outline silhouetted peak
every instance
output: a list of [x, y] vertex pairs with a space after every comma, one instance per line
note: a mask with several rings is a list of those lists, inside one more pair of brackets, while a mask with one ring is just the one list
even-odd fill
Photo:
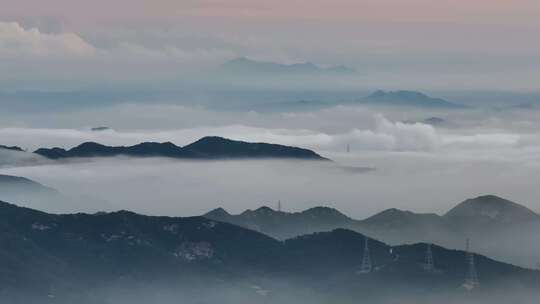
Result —
[[38, 149], [34, 153], [53, 159], [80, 157], [103, 157], [120, 156], [143, 157], [165, 157], [189, 159], [224, 159], [257, 158], [278, 158], [293, 159], [322, 160], [327, 161], [328, 159], [322, 157], [313, 151], [296, 147], [265, 143], [253, 143], [228, 139], [216, 136], [208, 136], [200, 139], [193, 143], [183, 147], [180, 147], [170, 142], [159, 143], [157, 142], [145, 142], [137, 144], [133, 146], [108, 146], [93, 142], [86, 142], [76, 147], [66, 151], [60, 148], [47, 149], [43, 148]]
[[14, 151], [20, 152], [24, 152], [25, 150], [17, 146], [12, 146], [0, 145], [0, 149]]
[[423, 93], [415, 91], [400, 90], [398, 91], [388, 91], [378, 90], [363, 99], [365, 102], [383, 105], [398, 105], [405, 106], [428, 107], [455, 108], [466, 108], [467, 106], [450, 102], [444, 99], [431, 97]]
[[241, 215], [248, 216], [272, 216], [278, 212], [269, 207], [265, 206], [263, 206], [257, 209], [253, 210], [251, 210], [249, 209], [243, 212]]
[[94, 142], [85, 142], [75, 147], [74, 149], [93, 149], [107, 147], [105, 145]]
[[446, 213], [444, 217], [480, 217], [486, 219], [499, 221], [508, 223], [513, 222], [527, 221], [528, 220], [537, 219], [539, 216], [531, 210], [521, 205], [503, 198], [493, 195], [485, 195], [470, 199], [469, 199], [461, 203]]
[[231, 214], [227, 212], [224, 208], [220, 207], [207, 212], [204, 216], [206, 217], [210, 217], [212, 218], [219, 217], [230, 216]]
[[432, 213], [415, 213], [410, 211], [394, 208], [390, 208], [376, 214], [364, 220], [365, 223], [370, 224], [375, 224], [380, 225], [402, 223], [414, 223], [418, 224], [425, 220], [436, 220], [440, 218], [440, 216]]
[[306, 210], [302, 212], [301, 213], [305, 215], [312, 216], [310, 217], [333, 218], [348, 219], [348, 217], [336, 209], [334, 208], [326, 207], [322, 206], [318, 206]]
[[404, 99], [425, 99], [430, 98], [430, 97], [423, 93], [415, 91], [400, 90], [396, 91], [390, 91], [378, 90], [367, 97], [369, 98], [378, 98], [376, 99], [384, 98], [389, 99], [387, 98]]
[[234, 142], [242, 142], [229, 139], [223, 137], [215, 136], [205, 136], [189, 145], [187, 146], [191, 146], [205, 144], [224, 144]]

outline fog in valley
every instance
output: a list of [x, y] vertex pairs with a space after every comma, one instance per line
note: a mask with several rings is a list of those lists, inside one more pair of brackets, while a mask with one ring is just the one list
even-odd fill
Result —
[[[540, 172], [540, 135], [535, 111], [476, 109], [444, 111], [369, 108], [351, 105], [339, 105], [323, 109], [289, 112], [222, 111], [169, 104], [124, 104], [109, 107], [40, 114], [10, 114], [1, 119], [0, 137], [5, 145], [17, 145], [30, 152], [40, 147], [57, 147], [70, 148], [88, 140], [109, 145], [131, 145], [146, 141], [171, 142], [183, 146], [209, 134], [245, 141], [277, 143], [311, 149], [335, 162], [326, 164], [273, 160], [194, 161], [152, 158], [147, 159], [103, 158], [88, 160], [50, 161], [29, 153], [3, 152], [1, 173], [26, 177], [71, 196], [96, 197], [102, 204], [82, 205], [76, 202], [65, 206], [65, 212], [127, 209], [147, 214], [197, 215], [220, 206], [234, 213], [264, 205], [275, 207], [279, 199], [287, 211], [296, 211], [319, 205], [334, 207], [354, 218], [363, 218], [388, 208], [397, 208], [426, 213], [443, 213], [464, 199], [484, 194], [495, 194], [523, 204], [535, 211], [540, 211], [539, 190], [536, 185]], [[430, 117], [440, 117], [445, 120], [433, 126], [424, 121]], [[94, 126], [106, 126], [111, 128], [103, 131], [90, 131]], [[10, 124], [10, 120], [17, 120], [18, 124]]]

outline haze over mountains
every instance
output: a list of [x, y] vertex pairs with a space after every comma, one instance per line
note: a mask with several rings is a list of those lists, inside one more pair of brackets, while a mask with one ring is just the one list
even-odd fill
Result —
[[439, 98], [434, 98], [420, 92], [403, 90], [399, 91], [387, 91], [379, 90], [360, 100], [361, 103], [376, 105], [393, 106], [410, 106], [422, 108], [458, 109], [465, 109], [469, 107], [464, 105], [455, 103]]
[[[78, 303], [90, 304], [137, 303], [158, 299], [162, 303], [178, 303], [179, 298], [185, 303], [292, 303], [326, 303], [331, 302], [356, 303], [358, 297], [379, 303], [391, 303], [396, 298], [424, 301], [436, 298], [461, 302], [472, 301], [477, 297], [496, 298], [501, 296], [520, 299], [522, 293], [533, 294], [540, 283], [540, 273], [495, 261], [480, 255], [475, 256], [478, 272], [481, 276], [481, 286], [470, 294], [462, 287], [467, 265], [464, 252], [433, 246], [436, 272], [424, 270], [426, 243], [391, 247], [373, 239], [368, 240], [373, 267], [371, 273], [359, 273], [366, 238], [358, 233], [342, 229], [302, 236], [281, 242], [254, 231], [201, 217], [182, 218], [145, 216], [126, 211], [109, 213], [53, 215], [0, 202], [0, 241], [3, 245], [0, 249], [0, 301], [11, 304]], [[504, 285], [504, 293], [496, 291]]]
[[[446, 100], [442, 98], [432, 97], [422, 92], [406, 90], [390, 91], [378, 90], [363, 97], [356, 96], [351, 99], [330, 100], [322, 98], [318, 98], [275, 102], [269, 102], [260, 104], [256, 103], [249, 103], [243, 106], [252, 110], [265, 112], [282, 111], [290, 111], [294, 112], [307, 111], [311, 111], [334, 107], [340, 105], [345, 105], [352, 106], [361, 105], [365, 107], [386, 108], [394, 108], [421, 109], [431, 111], [436, 110], [440, 111], [461, 110], [473, 109], [470, 106]], [[426, 121], [425, 123], [439, 126], [442, 122], [436, 119]]]
[[294, 76], [314, 76], [331, 75], [335, 76], [344, 75], [348, 76], [356, 72], [354, 69], [344, 66], [321, 67], [310, 62], [290, 64], [283, 64], [271, 62], [254, 60], [244, 57], [240, 57], [226, 62], [219, 67], [219, 71], [223, 73], [227, 73], [238, 76], [281, 76], [285, 77]]
[[101, 209], [107, 207], [108, 203], [93, 196], [72, 196], [62, 193], [56, 189], [49, 187], [30, 179], [22, 177], [0, 174], [0, 201], [6, 201], [17, 202], [26, 207], [38, 209], [45, 209], [51, 212], [57, 213], [66, 212], [72, 212], [78, 210], [90, 208], [92, 210]]
[[[285, 239], [309, 233], [344, 228], [367, 234], [393, 245], [422, 242], [429, 242], [452, 248], [463, 248], [465, 239], [473, 238], [475, 250], [516, 264], [534, 266], [539, 261], [540, 247], [528, 245], [537, 243], [538, 237], [534, 229], [524, 229], [540, 226], [540, 216], [525, 207], [499, 197], [488, 195], [464, 201], [442, 216], [435, 214], [423, 214], [395, 209], [388, 209], [363, 220], [352, 219], [332, 208], [316, 207], [300, 212], [291, 213], [274, 210], [266, 206], [255, 210], [249, 210], [237, 215], [232, 215], [221, 208], [208, 212], [204, 216], [211, 219], [227, 222], [258, 231], [279, 239]], [[511, 250], [511, 246], [501, 246], [499, 245], [511, 243], [518, 247], [527, 248], [527, 252]], [[524, 230], [518, 239], [511, 237], [508, 232], [520, 230]]]

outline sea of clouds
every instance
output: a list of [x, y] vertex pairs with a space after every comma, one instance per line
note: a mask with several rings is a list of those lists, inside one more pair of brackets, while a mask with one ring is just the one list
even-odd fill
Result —
[[[75, 204], [65, 212], [127, 209], [150, 214], [197, 215], [219, 206], [236, 212], [265, 205], [274, 206], [280, 199], [289, 211], [300, 210], [318, 205], [333, 206], [357, 218], [366, 217], [387, 208], [394, 207], [422, 212], [444, 212], [464, 199], [484, 194], [498, 194], [540, 211], [539, 192], [536, 182], [540, 176], [540, 136], [533, 115], [530, 111], [505, 113], [475, 110], [460, 112], [399, 111], [395, 110], [383, 111], [354, 106], [338, 106], [314, 111], [265, 113], [251, 112], [225, 112], [202, 108], [166, 104], [125, 104], [89, 110], [9, 115], [2, 120], [0, 135], [1, 144], [21, 146], [30, 152], [40, 147], [72, 147], [86, 141], [93, 141], [109, 145], [132, 145], [143, 141], [170, 142], [183, 146], [204, 136], [213, 135], [254, 142], [268, 142], [309, 148], [335, 161], [335, 165], [262, 160], [197, 162], [163, 159], [131, 159], [127, 158], [95, 159], [91, 161], [51, 162], [29, 153], [10, 153], [11, 157], [3, 156], [1, 173], [28, 177], [69, 195], [98, 197], [109, 205], [83, 206]], [[448, 123], [438, 126], [417, 122], [434, 115], [442, 116]], [[375, 171], [347, 170], [342, 168], [375, 167]], [[90, 129], [97, 126], [110, 126], [110, 130], [97, 132]], [[351, 152], [345, 152], [348, 144]]]

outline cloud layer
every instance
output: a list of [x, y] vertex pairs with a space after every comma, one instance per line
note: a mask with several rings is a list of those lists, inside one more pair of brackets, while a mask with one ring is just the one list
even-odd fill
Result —
[[[495, 194], [524, 203], [539, 212], [537, 180], [540, 176], [540, 135], [534, 113], [477, 111], [447, 112], [443, 116], [449, 123], [444, 126], [433, 126], [421, 123], [404, 123], [403, 120], [419, 121], [438, 113], [413, 111], [393, 111], [379, 112], [361, 107], [345, 106], [302, 112], [224, 112], [194, 107], [166, 104], [125, 104], [112, 107], [45, 113], [1, 114], [0, 144], [17, 145], [30, 149], [55, 146], [72, 147], [84, 141], [95, 141], [111, 145], [130, 145], [145, 141], [171, 141], [179, 145], [185, 145], [203, 136], [218, 135], [241, 140], [270, 142], [310, 148], [336, 161], [338, 165], [305, 164], [277, 161], [186, 162], [167, 159], [101, 159], [88, 162], [48, 163], [27, 154], [2, 158], [0, 173], [24, 176], [41, 182], [73, 197], [93, 197], [110, 203], [108, 209], [128, 209], [151, 214], [195, 215], [221, 205], [234, 212], [266, 204], [272, 206], [280, 199], [288, 210], [299, 210], [318, 205], [334, 206], [355, 217], [366, 217], [386, 208], [395, 207], [423, 212], [443, 212], [463, 199], [484, 194]], [[376, 171], [359, 173], [342, 167], [375, 167]], [[75, 211], [97, 211], [95, 205], [84, 206], [74, 205]], [[99, 125], [111, 126], [112, 130], [96, 132], [89, 129]], [[352, 150], [345, 152], [347, 144]]]

